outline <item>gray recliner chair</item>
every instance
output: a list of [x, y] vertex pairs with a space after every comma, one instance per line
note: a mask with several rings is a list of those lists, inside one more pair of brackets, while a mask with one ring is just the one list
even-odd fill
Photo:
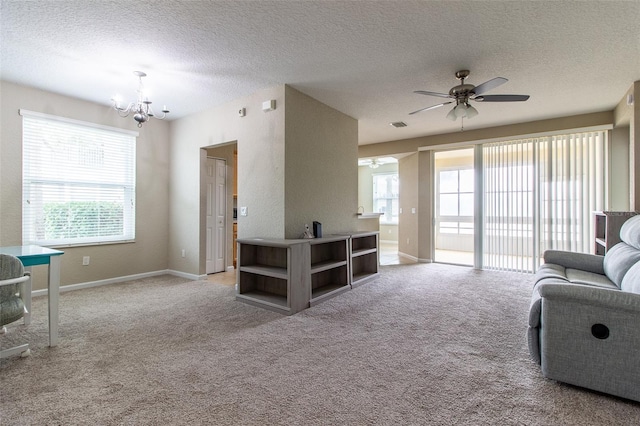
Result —
[[536, 274], [529, 315], [528, 342], [531, 356], [541, 367], [543, 377], [634, 400], [640, 400], [640, 215], [627, 219], [620, 231], [621, 242], [614, 246], [603, 256], [552, 250], [544, 253], [545, 264], [541, 266]]
[[[25, 289], [25, 284], [29, 282], [30, 276], [28, 272], [25, 272], [23, 264], [17, 257], [0, 253], [0, 334], [4, 334], [8, 331], [6, 325], [11, 324], [23, 318], [27, 312], [25, 306], [25, 299], [30, 297], [30, 288]], [[23, 357], [28, 356], [30, 352], [28, 343], [7, 349], [3, 349], [0, 353], [0, 359], [19, 354]]]

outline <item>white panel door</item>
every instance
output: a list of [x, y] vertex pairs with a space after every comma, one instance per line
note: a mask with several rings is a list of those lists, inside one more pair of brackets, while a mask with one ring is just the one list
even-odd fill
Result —
[[206, 274], [225, 271], [225, 266], [226, 204], [226, 160], [208, 158], [206, 165]]
[[215, 261], [215, 272], [220, 272], [225, 270], [226, 225], [226, 160], [216, 160], [216, 225], [215, 229], [216, 235], [216, 240], [214, 257]]

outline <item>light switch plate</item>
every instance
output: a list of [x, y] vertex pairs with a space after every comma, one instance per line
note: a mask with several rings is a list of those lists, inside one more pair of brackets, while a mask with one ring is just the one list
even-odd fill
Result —
[[248, 212], [247, 209], [248, 211], [247, 207], [240, 207], [240, 215], [243, 216], [247, 216]]

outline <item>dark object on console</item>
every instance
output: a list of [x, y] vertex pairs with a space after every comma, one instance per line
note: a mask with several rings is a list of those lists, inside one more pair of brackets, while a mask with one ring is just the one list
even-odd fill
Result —
[[314, 221], [313, 224], [313, 233], [316, 239], [317, 238], [322, 238], [322, 224], [316, 221]]

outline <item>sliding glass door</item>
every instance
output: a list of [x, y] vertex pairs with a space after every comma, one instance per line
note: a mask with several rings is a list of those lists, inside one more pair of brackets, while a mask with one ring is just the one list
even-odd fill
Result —
[[589, 253], [594, 239], [593, 212], [606, 209], [608, 165], [607, 131], [597, 131], [487, 143], [474, 148], [434, 153], [434, 182], [435, 205], [434, 220], [435, 261], [475, 266], [481, 268], [528, 272], [534, 272], [541, 261], [541, 255], [547, 248]]
[[484, 268], [534, 272], [541, 261], [540, 257], [545, 250], [556, 249], [589, 253], [594, 237], [593, 212], [605, 208], [607, 181], [607, 132], [599, 131], [492, 143], [483, 145], [483, 183], [484, 191], [482, 221], [484, 230], [482, 263]]
[[439, 262], [466, 265], [473, 265], [474, 257], [474, 149], [464, 149], [436, 152], [434, 157], [435, 161], [436, 190], [435, 209], [435, 246], [434, 261]]

